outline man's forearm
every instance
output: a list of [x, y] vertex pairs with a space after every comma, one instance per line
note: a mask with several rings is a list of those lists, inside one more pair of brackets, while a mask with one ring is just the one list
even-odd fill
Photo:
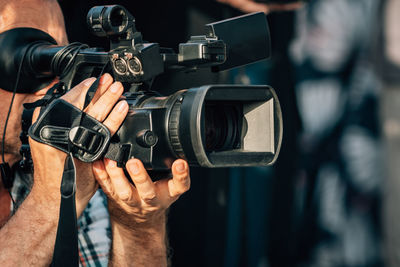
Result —
[[35, 196], [36, 192], [32, 192], [19, 208], [15, 215], [0, 229], [0, 266], [45, 266], [50, 264], [53, 252], [56, 235], [59, 209], [55, 204], [43, 197]]
[[[65, 154], [53, 154], [49, 152], [38, 153], [36, 149], [31, 151], [34, 158], [40, 158], [43, 160], [35, 165], [34, 185], [28, 196], [18, 209], [16, 213], [0, 230], [0, 266], [45, 266], [50, 264], [54, 249], [59, 216], [61, 195], [60, 190], [61, 178], [63, 169], [59, 162], [64, 162]], [[84, 200], [77, 201], [77, 214], [79, 217], [85, 207], [86, 207], [89, 197]], [[43, 162], [47, 162], [46, 166]]]
[[159, 219], [157, 224], [150, 227], [134, 226], [129, 227], [112, 221], [112, 233], [113, 237], [111, 254], [109, 266], [167, 266], [167, 249], [166, 234], [165, 217]]

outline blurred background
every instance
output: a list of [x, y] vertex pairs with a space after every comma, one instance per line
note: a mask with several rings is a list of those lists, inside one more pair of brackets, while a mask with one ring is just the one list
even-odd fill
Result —
[[[400, 0], [313, 0], [296, 11], [272, 12], [267, 15], [270, 27], [272, 43], [272, 57], [268, 60], [230, 71], [216, 74], [204, 69], [198, 72], [162, 75], [156, 81], [153, 89], [165, 94], [184, 88], [215, 83], [268, 84], [275, 88], [282, 107], [284, 123], [284, 137], [280, 156], [276, 164], [268, 168], [209, 169], [192, 168], [192, 189], [170, 208], [168, 224], [171, 262], [173, 266], [252, 266], [256, 267], [279, 266], [400, 266], [400, 15]], [[95, 46], [107, 46], [107, 41], [90, 36], [86, 29], [85, 18], [90, 6], [121, 3], [135, 16], [137, 28], [149, 42], [158, 42], [163, 46], [177, 48], [178, 43], [187, 41], [190, 35], [204, 34], [204, 24], [244, 13], [227, 3], [239, 1], [191, 0], [160, 1], [156, 0], [139, 1], [59, 0], [64, 12], [70, 42], [77, 41]]]

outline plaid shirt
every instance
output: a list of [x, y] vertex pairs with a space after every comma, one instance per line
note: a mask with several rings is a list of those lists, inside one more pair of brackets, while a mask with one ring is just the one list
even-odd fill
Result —
[[[100, 189], [92, 198], [83, 213], [78, 219], [78, 238], [79, 246], [80, 266], [107, 266], [111, 241], [111, 231], [108, 212], [107, 209], [107, 199], [103, 192]], [[12, 195], [15, 202], [15, 207], [11, 207], [11, 209], [14, 213], [29, 193], [33, 184], [33, 175], [24, 172], [17, 168], [14, 172], [14, 182], [12, 190]]]

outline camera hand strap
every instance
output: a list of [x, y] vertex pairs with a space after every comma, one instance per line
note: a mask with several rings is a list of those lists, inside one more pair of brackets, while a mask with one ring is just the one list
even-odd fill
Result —
[[52, 102], [43, 112], [36, 122], [29, 128], [29, 136], [36, 141], [47, 144], [67, 153], [72, 153], [73, 156], [84, 162], [94, 162], [102, 157], [110, 142], [111, 135], [107, 127], [95, 119], [69, 103], [61, 99], [57, 99]]

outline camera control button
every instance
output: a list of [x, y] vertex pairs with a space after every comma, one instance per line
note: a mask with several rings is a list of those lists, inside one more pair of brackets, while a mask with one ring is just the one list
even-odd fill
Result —
[[151, 147], [157, 144], [158, 140], [158, 138], [156, 134], [152, 131], [148, 130], [144, 130], [140, 132], [139, 133], [136, 138], [138, 144], [144, 147]]

